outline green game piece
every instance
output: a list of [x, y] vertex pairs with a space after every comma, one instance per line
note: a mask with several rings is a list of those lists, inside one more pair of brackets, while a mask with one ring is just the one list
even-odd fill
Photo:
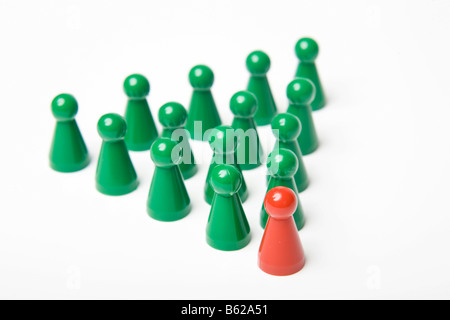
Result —
[[211, 89], [214, 82], [214, 75], [212, 71], [208, 66], [198, 65], [191, 69], [189, 76], [189, 80], [193, 88], [193, 94], [191, 99], [186, 128], [190, 134], [191, 139], [202, 141], [206, 141], [209, 139], [204, 135], [209, 130], [221, 125], [221, 120], [212, 94]]
[[277, 109], [267, 77], [267, 72], [269, 71], [271, 63], [267, 54], [261, 51], [255, 51], [249, 55], [246, 61], [247, 68], [251, 74], [247, 89], [247, 90], [256, 96], [258, 104], [258, 108], [254, 118], [258, 126], [262, 126], [269, 125], [277, 113]]
[[310, 104], [314, 96], [315, 91], [313, 83], [309, 80], [304, 78], [294, 79], [288, 86], [287, 91], [287, 96], [290, 102], [287, 112], [297, 116], [300, 121], [302, 128], [298, 141], [303, 155], [308, 155], [315, 151], [318, 147], [319, 143], [314, 123], [311, 106]]
[[286, 113], [282, 113], [275, 117], [272, 123], [272, 130], [277, 140], [274, 148], [274, 152], [280, 149], [286, 149], [292, 151], [297, 157], [299, 163], [299, 167], [294, 177], [298, 192], [304, 191], [309, 186], [309, 181], [298, 140], [301, 130], [301, 124], [296, 116]]
[[179, 167], [183, 175], [183, 178], [186, 180], [194, 176], [199, 171], [189, 142], [188, 133], [185, 128], [185, 126], [187, 119], [187, 111], [181, 104], [174, 102], [169, 102], [161, 107], [159, 111], [159, 119], [164, 128], [161, 135], [162, 137], [171, 139], [177, 143], [181, 150], [181, 156], [182, 158]]
[[[292, 151], [285, 149], [280, 149], [269, 156], [267, 165], [271, 177], [268, 188], [268, 192], [276, 187], [286, 187], [291, 189], [296, 193], [299, 203], [297, 208], [293, 216], [298, 230], [302, 229], [305, 223], [303, 212], [298, 195], [298, 191], [295, 183], [294, 176], [298, 169], [298, 159]], [[263, 204], [260, 219], [261, 226], [265, 228], [269, 217]]]
[[256, 121], [253, 118], [257, 110], [257, 103], [256, 98], [252, 93], [244, 91], [240, 91], [233, 96], [230, 103], [231, 110], [235, 116], [232, 126], [235, 130], [239, 138], [239, 144], [237, 150], [237, 156], [238, 162], [242, 170], [251, 170], [259, 167], [262, 163], [262, 159], [264, 155], [257, 129]]
[[214, 189], [215, 193], [207, 226], [206, 235], [207, 233], [207, 243], [212, 247], [219, 250], [228, 251], [240, 250], [246, 246], [251, 241], [250, 227], [245, 214], [238, 192], [241, 186], [242, 178], [241, 174], [234, 166], [228, 165], [219, 165], [214, 168], [211, 174], [211, 183]]
[[90, 160], [86, 146], [76, 121], [75, 117], [78, 111], [78, 104], [74, 97], [68, 94], [60, 94], [52, 102], [51, 106], [53, 115], [57, 120], [50, 152], [50, 167], [57, 171], [67, 173], [79, 171], [88, 166]]
[[316, 94], [314, 99], [311, 104], [312, 110], [316, 111], [323, 108], [326, 104], [326, 99], [315, 62], [316, 58], [318, 57], [319, 51], [319, 47], [317, 43], [312, 39], [308, 38], [300, 39], [296, 45], [295, 50], [296, 54], [300, 61], [296, 74], [296, 78], [306, 78], [312, 81], [316, 89]]
[[148, 81], [144, 76], [137, 74], [133, 74], [126, 78], [124, 85], [124, 91], [128, 97], [128, 101], [125, 114], [125, 118], [128, 129], [125, 137], [125, 141], [129, 150], [132, 151], [144, 151], [149, 150], [154, 141], [158, 136], [158, 132], [152, 115], [147, 101], [147, 97], [150, 91], [150, 85]]
[[247, 186], [243, 177], [241, 168], [237, 161], [237, 157], [236, 150], [238, 146], [238, 139], [233, 128], [228, 126], [219, 126], [219, 127], [212, 129], [209, 138], [210, 145], [214, 153], [207, 177], [205, 188], [205, 199], [208, 204], [211, 204], [215, 193], [211, 183], [211, 175], [215, 167], [222, 164], [226, 164], [234, 166], [239, 171], [242, 176], [242, 184], [239, 193], [240, 198], [243, 203], [248, 199], [248, 193]]
[[121, 116], [117, 114], [106, 114], [99, 119], [98, 126], [98, 132], [103, 141], [100, 153], [96, 175], [96, 186], [99, 191], [104, 194], [114, 196], [118, 196], [127, 194], [137, 189], [139, 183], [136, 172], [131, 161], [124, 139], [126, 133], [127, 127], [125, 119]]
[[147, 211], [150, 217], [160, 221], [170, 222], [179, 220], [187, 216], [191, 209], [190, 199], [186, 189], [182, 175], [180, 170], [178, 164], [181, 159], [180, 153], [177, 148], [177, 143], [167, 138], [158, 138], [152, 146], [151, 151], [151, 157], [156, 166], [153, 177], [149, 193], [147, 204]]

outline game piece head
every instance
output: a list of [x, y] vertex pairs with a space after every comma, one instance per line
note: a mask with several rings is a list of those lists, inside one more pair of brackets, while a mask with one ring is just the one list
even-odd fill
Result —
[[214, 75], [212, 70], [208, 67], [204, 65], [198, 65], [194, 67], [190, 70], [189, 76], [189, 80], [191, 84], [191, 86], [195, 89], [202, 89], [206, 90], [211, 88], [214, 82]]
[[301, 124], [299, 119], [295, 116], [291, 114], [287, 113], [281, 113], [276, 116], [272, 122], [272, 129], [273, 133], [278, 140], [285, 141], [291, 141], [296, 140], [299, 136], [301, 132]]
[[150, 91], [150, 86], [149, 82], [145, 76], [138, 74], [133, 74], [126, 78], [124, 82], [124, 90], [126, 94], [129, 98], [139, 99], [143, 99], [148, 96], [148, 95]]
[[160, 108], [159, 113], [159, 120], [162, 125], [166, 128], [180, 128], [185, 126], [187, 119], [187, 112], [185, 108], [179, 103], [174, 102], [170, 102], [165, 104]]
[[74, 119], [78, 111], [78, 104], [76, 100], [72, 95], [68, 94], [61, 94], [54, 98], [51, 105], [53, 116], [58, 120], [70, 120]]
[[104, 141], [111, 141], [123, 139], [126, 133], [127, 125], [125, 119], [121, 116], [117, 114], [111, 113], [112, 114], [107, 114], [101, 117], [98, 123], [97, 129], [99, 134]]
[[296, 155], [291, 151], [287, 149], [281, 148], [273, 152], [269, 156], [267, 165], [269, 172], [269, 174], [273, 177], [285, 179], [289, 178], [294, 177], [298, 169], [299, 165], [299, 161]]
[[209, 141], [211, 147], [214, 152], [225, 153], [230, 153], [235, 151], [237, 147], [238, 143], [238, 138], [233, 127], [227, 126], [220, 126], [210, 130]]
[[314, 84], [308, 79], [304, 78], [297, 78], [290, 83], [287, 88], [287, 96], [291, 103], [296, 104], [302, 104], [300, 105], [310, 104], [314, 99], [316, 91]]
[[216, 193], [221, 195], [230, 196], [238, 192], [242, 184], [242, 177], [239, 171], [233, 166], [224, 164], [225, 165], [219, 165], [214, 168], [211, 174], [211, 183], [213, 188]]
[[296, 193], [292, 189], [285, 187], [280, 186], [272, 189], [268, 192], [265, 198], [264, 204], [267, 212], [270, 216], [276, 219], [287, 219], [293, 215], [297, 209], [298, 205], [298, 199]]
[[230, 102], [230, 107], [233, 114], [237, 117], [248, 118], [252, 118], [256, 114], [257, 110], [257, 100], [254, 94], [247, 91], [240, 91], [233, 95]]
[[271, 63], [269, 56], [265, 53], [261, 51], [254, 51], [247, 57], [246, 64], [248, 70], [251, 74], [256, 75], [264, 75], [269, 71]]
[[156, 166], [161, 167], [170, 167], [178, 164], [180, 160], [181, 156], [180, 152], [182, 151], [177, 148], [178, 144], [174, 141], [168, 138], [158, 138], [153, 144], [151, 148], [151, 157]]
[[297, 43], [295, 47], [296, 54], [300, 61], [305, 62], [314, 62], [317, 57], [319, 53], [319, 47], [316, 41], [310, 38], [301, 38]]

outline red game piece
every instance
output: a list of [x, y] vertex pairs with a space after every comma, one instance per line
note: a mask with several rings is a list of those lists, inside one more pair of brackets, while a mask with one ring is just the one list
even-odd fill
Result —
[[284, 276], [291, 275], [300, 271], [305, 266], [305, 256], [293, 216], [298, 204], [297, 196], [291, 189], [284, 187], [277, 187], [270, 190], [267, 194], [265, 200], [265, 207], [269, 217], [259, 251], [258, 262], [260, 269], [269, 274], [279, 276]]

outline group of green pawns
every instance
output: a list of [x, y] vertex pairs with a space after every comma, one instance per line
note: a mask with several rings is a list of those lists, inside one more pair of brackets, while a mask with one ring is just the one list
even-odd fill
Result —
[[[125, 115], [107, 114], [101, 117], [98, 123], [98, 132], [103, 141], [98, 161], [96, 176], [96, 188], [103, 194], [116, 196], [128, 194], [138, 188], [138, 179], [128, 151], [150, 151], [151, 158], [156, 166], [147, 201], [147, 212], [153, 218], [160, 221], [174, 221], [184, 218], [191, 210], [190, 200], [184, 181], [196, 175], [198, 168], [188, 139], [208, 141], [214, 153], [205, 186], [205, 200], [212, 206], [207, 226], [207, 243], [216, 249], [228, 251], [241, 249], [250, 242], [250, 229], [242, 204], [248, 197], [248, 190], [241, 170], [253, 170], [262, 164], [264, 155], [257, 131], [257, 127], [271, 124], [277, 143], [267, 162], [269, 174], [268, 190], [281, 186], [292, 189], [296, 195], [306, 189], [309, 183], [302, 157], [315, 151], [319, 145], [313, 119], [313, 112], [325, 106], [325, 98], [315, 63], [319, 50], [317, 43], [309, 38], [303, 38], [297, 44], [295, 50], [300, 61], [295, 78], [287, 87], [287, 96], [290, 102], [286, 113], [278, 113], [271, 91], [267, 76], [270, 66], [270, 59], [264, 52], [256, 51], [247, 56], [246, 65], [251, 75], [246, 91], [240, 91], [231, 98], [230, 107], [235, 117], [231, 126], [223, 126], [211, 90], [214, 80], [213, 72], [205, 65], [194, 66], [189, 74], [189, 80], [194, 90], [188, 112], [180, 103], [170, 102], [162, 106], [159, 111], [159, 120], [164, 129], [159, 134], [147, 101], [151, 86], [144, 76], [136, 74], [130, 76], [125, 80], [124, 89], [128, 99]], [[87, 149], [75, 119], [78, 109], [76, 99], [67, 93], [56, 97], [52, 103], [52, 110], [57, 122], [50, 154], [50, 166], [58, 172], [76, 172], [86, 167], [90, 161]], [[304, 215], [300, 202], [293, 216], [298, 230], [304, 226]], [[261, 227], [266, 227], [268, 216], [263, 204], [261, 215]]]

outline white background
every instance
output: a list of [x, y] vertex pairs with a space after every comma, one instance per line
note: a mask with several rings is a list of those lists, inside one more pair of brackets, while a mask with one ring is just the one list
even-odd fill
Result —
[[[0, 0], [0, 96], [1, 118], [0, 215], [0, 298], [119, 299], [307, 299], [450, 298], [450, 204], [450, 149], [449, 58], [450, 2], [445, 0], [355, 1], [178, 0], [154, 1], [14, 1]], [[305, 35], [316, 38], [322, 49], [317, 63], [329, 101], [326, 108], [313, 114], [322, 146], [317, 152], [304, 158], [312, 186], [300, 196], [308, 223], [300, 234], [307, 257], [306, 269], [293, 276], [280, 278], [267, 275], [257, 268], [257, 253], [262, 234], [258, 221], [265, 190], [265, 167], [245, 174], [251, 197], [244, 205], [252, 230], [252, 244], [239, 252], [220, 252], [209, 247], [204, 240], [209, 207], [203, 201], [203, 187], [211, 155], [207, 144], [192, 144], [201, 169], [197, 176], [186, 182], [194, 207], [187, 219], [172, 223], [160, 223], [149, 218], [144, 209], [154, 167], [147, 152], [131, 154], [141, 183], [136, 193], [116, 198], [101, 195], [95, 190], [94, 176], [101, 141], [95, 129], [99, 116], [109, 112], [123, 113], [127, 101], [121, 86], [127, 74], [143, 73], [152, 83], [149, 100], [155, 119], [160, 106], [169, 101], [178, 101], [188, 106], [191, 94], [187, 76], [191, 67], [200, 63], [210, 65], [216, 76], [213, 93], [225, 124], [232, 122], [229, 100], [236, 91], [245, 89], [249, 77], [244, 62], [248, 53], [259, 48], [270, 55], [273, 64], [268, 76], [280, 112], [287, 109], [286, 86], [292, 79], [298, 63], [293, 50], [296, 41]], [[93, 159], [91, 165], [82, 172], [71, 174], [54, 173], [47, 164], [54, 125], [49, 102], [60, 92], [74, 93], [80, 104], [78, 122]], [[269, 126], [259, 130], [267, 152], [273, 142]]]

